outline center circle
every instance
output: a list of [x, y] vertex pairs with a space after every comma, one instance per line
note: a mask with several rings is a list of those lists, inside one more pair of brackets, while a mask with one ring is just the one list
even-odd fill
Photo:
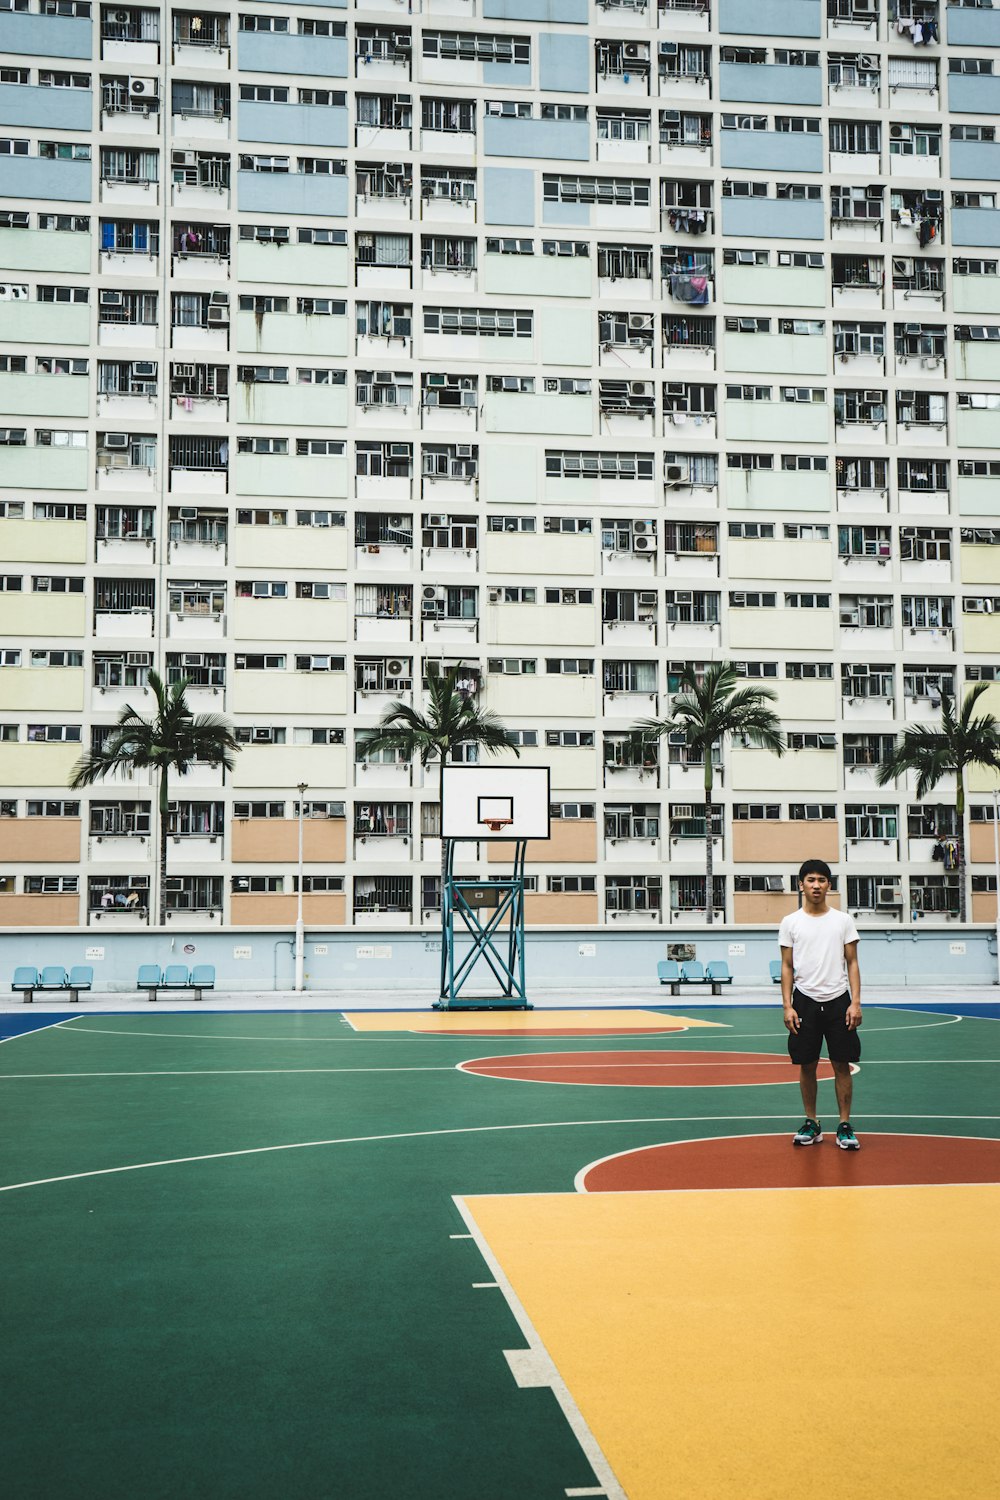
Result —
[[[637, 1051], [550, 1052], [478, 1058], [459, 1064], [459, 1070], [481, 1076], [524, 1082], [612, 1087], [635, 1087], [680, 1088], [737, 1086], [797, 1083], [799, 1075], [785, 1054], [741, 1052], [665, 1052]], [[817, 1077], [824, 1081], [834, 1077], [831, 1066], [824, 1058], [818, 1066]]]

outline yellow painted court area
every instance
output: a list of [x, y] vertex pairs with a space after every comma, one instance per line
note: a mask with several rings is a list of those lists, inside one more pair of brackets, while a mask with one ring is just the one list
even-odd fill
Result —
[[955, 1500], [980, 1500], [1000, 1493], [997, 1392], [1000, 1387], [1000, 1291], [995, 1266], [1000, 1185], [707, 1191], [472, 1197], [464, 1200], [630, 1500]]
[[344, 1018], [358, 1032], [405, 1031], [435, 1034], [454, 1032], [468, 1033], [482, 1031], [494, 1034], [505, 1030], [517, 1034], [561, 1030], [577, 1030], [611, 1034], [631, 1029], [668, 1028], [678, 1027], [727, 1029], [723, 1023], [640, 1009], [583, 1009], [579, 1010], [517, 1011], [392, 1012], [344, 1012]]

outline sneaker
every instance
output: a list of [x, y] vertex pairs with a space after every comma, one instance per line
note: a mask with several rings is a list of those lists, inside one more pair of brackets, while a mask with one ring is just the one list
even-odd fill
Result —
[[845, 1121], [838, 1126], [836, 1137], [838, 1147], [845, 1150], [860, 1150], [860, 1142], [856, 1136], [851, 1125]]
[[793, 1144], [799, 1146], [807, 1146], [821, 1142], [823, 1138], [820, 1123], [808, 1117], [793, 1137]]

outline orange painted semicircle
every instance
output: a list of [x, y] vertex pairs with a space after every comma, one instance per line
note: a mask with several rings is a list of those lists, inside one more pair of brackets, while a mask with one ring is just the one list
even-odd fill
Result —
[[655, 1145], [615, 1155], [585, 1168], [576, 1181], [581, 1191], [591, 1193], [686, 1190], [1000, 1183], [1000, 1141], [993, 1139], [858, 1132], [863, 1144], [860, 1152], [839, 1150], [831, 1133], [820, 1144], [801, 1149], [791, 1146], [791, 1130], [778, 1134], [716, 1138]]
[[[663, 1052], [633, 1051], [556, 1052], [477, 1058], [459, 1064], [460, 1070], [481, 1076], [524, 1082], [610, 1087], [709, 1087], [798, 1083], [798, 1072], [782, 1054], [738, 1052]], [[825, 1059], [820, 1063], [817, 1075], [820, 1080], [833, 1078], [833, 1070]]]

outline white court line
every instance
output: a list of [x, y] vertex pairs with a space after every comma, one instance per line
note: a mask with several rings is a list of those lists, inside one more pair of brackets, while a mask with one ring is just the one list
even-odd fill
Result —
[[[0, 1073], [0, 1081], [106, 1078], [144, 1078], [194, 1076], [249, 1076], [421, 1072], [437, 1071], [442, 1072], [465, 1071], [466, 1064], [452, 1065], [389, 1067], [184, 1070], [171, 1070], [37, 1073]], [[865, 1067], [881, 1066], [998, 1065], [1000, 1059], [931, 1059], [921, 1060], [865, 1060]], [[714, 1064], [709, 1062], [674, 1064], [662, 1063], [623, 1064], [616, 1062], [587, 1065], [591, 1069], [663, 1066], [672, 1072], [684, 1067], [739, 1066], [735, 1063]], [[581, 1065], [567, 1064], [554, 1067], [550, 1071], [568, 1070], [575, 1071]], [[786, 1058], [776, 1056], [773, 1065], [792, 1066]], [[523, 1082], [532, 1080], [507, 1078], [501, 1073], [499, 1081]], [[466, 1076], [494, 1077], [492, 1073], [470, 1073]], [[755, 1059], [763, 1067], [765, 1059]], [[526, 1068], [527, 1064], [515, 1063], [519, 1067]], [[754, 1054], [745, 1054], [753, 1060]], [[819, 1079], [825, 1083], [833, 1080]]]
[[[80, 1025], [86, 1016], [69, 1018], [56, 1024], [63, 1027], [71, 1034], [109, 1034], [133, 1037], [156, 1037], [218, 1041], [244, 1040], [271, 1043], [293, 1042], [298, 1043], [324, 1042], [339, 1044], [350, 1044], [362, 1041], [394, 1042], [399, 1043], [420, 1040], [437, 1041], [448, 1039], [469, 1043], [470, 1033], [412, 1031], [400, 1035], [374, 1032], [354, 1032], [351, 1036], [317, 1037], [270, 1036], [212, 1033], [155, 1032], [146, 1030], [130, 1030]], [[659, 1039], [668, 1042], [686, 1040], [704, 1041], [765, 1040], [770, 1032], [734, 1033], [727, 1030], [678, 1030], [658, 1034]], [[553, 1038], [538, 1034], [537, 1040], [583, 1041], [626, 1038], [650, 1044], [658, 1035], [628, 1032], [588, 1033], [574, 1037]], [[966, 1019], [960, 1015], [945, 1020], [911, 1025], [880, 1027], [865, 1026], [860, 1029], [862, 1035], [873, 1035], [893, 1031], [906, 1031], [952, 1025]], [[503, 1035], [482, 1036], [484, 1043], [502, 1040]], [[531, 1042], [532, 1035], [521, 1035], [510, 1039], [519, 1042]]]
[[[325, 1139], [210, 1153], [83, 1171], [0, 1186], [0, 1193], [65, 1182], [171, 1166], [325, 1147], [465, 1135], [541, 1130], [635, 1125], [778, 1120], [788, 1123], [788, 1114], [771, 1115], [663, 1116], [517, 1123], [472, 1127], [451, 1127], [438, 1129]], [[1000, 1115], [971, 1115], [933, 1114], [923, 1111], [917, 1114], [905, 1112], [886, 1114], [854, 1114], [857, 1120], [885, 1120], [894, 1119], [1000, 1121]]]
[[22, 1032], [17, 1032], [7, 1036], [0, 1037], [0, 1044], [7, 1043], [30, 1036], [42, 1031], [66, 1026], [69, 1022], [77, 1020], [77, 1017], [66, 1017], [58, 1021], [43, 1024], [28, 1029]]
[[456, 1195], [453, 1200], [489, 1269], [493, 1273], [524, 1338], [536, 1360], [551, 1367], [553, 1374], [551, 1388], [568, 1424], [601, 1486], [600, 1490], [572, 1491], [567, 1489], [566, 1494], [576, 1493], [603, 1494], [610, 1500], [628, 1500], [625, 1491], [619, 1483], [609, 1462], [522, 1303], [518, 1297], [503, 1267], [494, 1254], [463, 1199]]

